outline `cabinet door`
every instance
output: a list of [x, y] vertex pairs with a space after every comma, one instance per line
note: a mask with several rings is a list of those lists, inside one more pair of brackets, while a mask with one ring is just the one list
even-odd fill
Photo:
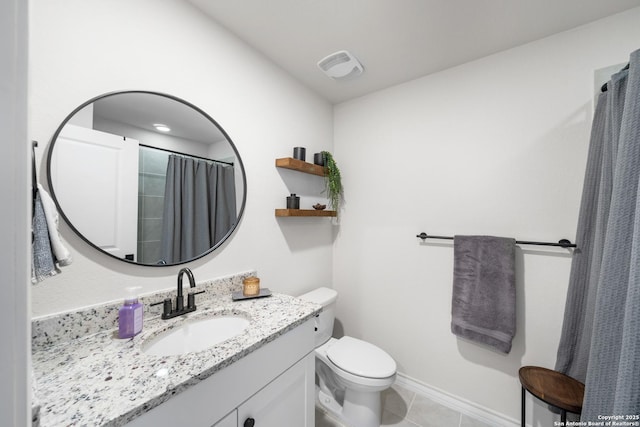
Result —
[[[315, 356], [312, 352], [278, 377], [241, 405], [238, 409], [238, 427], [280, 427], [286, 426], [307, 427], [314, 427], [315, 423], [314, 396], [314, 388]], [[250, 419], [254, 420], [253, 424]]]
[[238, 423], [237, 412], [237, 410], [233, 410], [233, 411], [212, 426], [213, 427], [237, 427]]

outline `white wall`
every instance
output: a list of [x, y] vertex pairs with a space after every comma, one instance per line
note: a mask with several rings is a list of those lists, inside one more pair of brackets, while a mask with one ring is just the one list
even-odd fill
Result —
[[[523, 240], [556, 241], [562, 238], [574, 239], [592, 116], [593, 76], [595, 69], [627, 61], [630, 52], [640, 47], [640, 7], [591, 24], [336, 106], [334, 118], [335, 155], [343, 172], [346, 202], [334, 251], [334, 287], [339, 291], [338, 318], [346, 333], [379, 344], [397, 360], [399, 371], [423, 383], [516, 419], [520, 410], [520, 389], [516, 370], [526, 364], [554, 367], [571, 260], [569, 251], [522, 245], [517, 253], [517, 332], [510, 355], [505, 356], [458, 339], [450, 331], [453, 250], [451, 242], [435, 240], [422, 244], [414, 237], [422, 231], [436, 235], [481, 234], [516, 237]], [[546, 408], [536, 409], [536, 419], [545, 417]]]
[[[303, 145], [310, 153], [332, 148], [332, 107], [187, 3], [179, 0], [156, 1], [32, 0], [31, 5], [30, 99], [29, 135], [41, 142], [41, 153], [61, 121], [78, 105], [98, 95], [118, 90], [148, 90], [168, 93], [191, 102], [212, 116], [228, 133], [238, 148], [247, 172], [248, 190], [245, 214], [232, 238], [213, 254], [188, 264], [198, 281], [256, 268], [264, 285], [276, 291], [295, 294], [331, 282], [333, 227], [327, 219], [275, 219], [273, 209], [285, 206], [285, 197], [292, 192], [312, 194], [319, 179], [276, 169], [274, 158], [291, 156], [293, 147]], [[175, 287], [175, 278], [179, 267], [137, 267], [112, 259], [90, 248], [63, 223], [61, 231], [72, 252], [75, 261], [60, 274], [34, 287], [32, 293], [32, 313], [38, 316], [122, 298], [124, 286], [143, 285], [144, 292]], [[45, 163], [39, 162], [40, 181], [45, 183]]]
[[31, 198], [30, 193], [29, 168], [31, 145], [27, 138], [27, 81], [26, 77], [28, 40], [27, 18], [28, 10], [26, 2], [18, 0], [0, 2], [0, 100], [0, 139], [2, 143], [2, 155], [0, 159], [0, 196], [6, 207], [0, 211], [0, 264], [3, 307], [0, 311], [0, 400], [0, 426], [30, 426], [30, 359], [29, 286], [29, 262], [28, 251], [30, 234]]

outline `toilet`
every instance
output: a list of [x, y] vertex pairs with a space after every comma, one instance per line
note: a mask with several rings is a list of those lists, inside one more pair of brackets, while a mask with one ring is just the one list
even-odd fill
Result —
[[362, 340], [347, 336], [337, 339], [332, 337], [335, 314], [336, 290], [322, 287], [300, 296], [301, 299], [321, 305], [323, 310], [316, 319], [315, 353], [316, 357], [316, 372], [318, 383], [316, 387], [317, 401], [332, 414], [352, 427], [380, 427], [381, 413], [381, 393], [395, 382], [397, 366], [393, 358], [377, 346]]

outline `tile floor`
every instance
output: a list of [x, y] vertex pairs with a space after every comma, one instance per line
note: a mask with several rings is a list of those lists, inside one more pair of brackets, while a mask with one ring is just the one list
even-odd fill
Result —
[[[399, 386], [395, 385], [383, 393], [383, 407], [382, 426], [407, 427], [491, 427], [490, 425], [467, 416]], [[316, 407], [316, 427], [349, 427], [339, 422], [322, 408]]]

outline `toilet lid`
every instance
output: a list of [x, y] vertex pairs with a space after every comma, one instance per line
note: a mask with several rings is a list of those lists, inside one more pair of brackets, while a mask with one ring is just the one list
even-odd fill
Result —
[[351, 337], [346, 336], [341, 338], [327, 349], [327, 356], [331, 362], [340, 368], [355, 375], [370, 378], [386, 378], [396, 374], [396, 363], [387, 353], [378, 347], [370, 343]]

